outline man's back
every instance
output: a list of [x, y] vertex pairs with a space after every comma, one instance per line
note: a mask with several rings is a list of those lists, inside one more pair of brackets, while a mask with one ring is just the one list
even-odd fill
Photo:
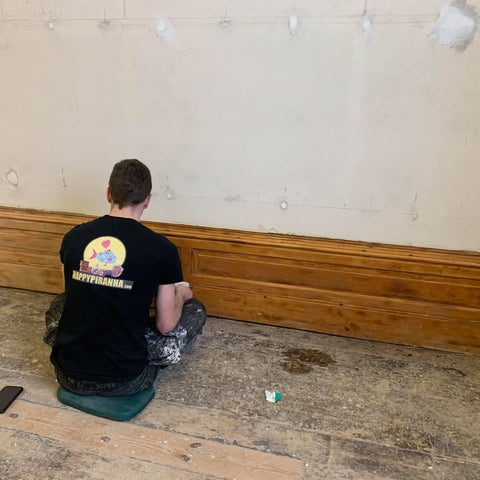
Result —
[[147, 363], [147, 350], [144, 334], [148, 319], [149, 308], [159, 285], [170, 284], [183, 280], [177, 248], [171, 242], [130, 218], [122, 218], [107, 215], [74, 228], [65, 236], [60, 253], [65, 275], [66, 298], [65, 307], [60, 322], [55, 346], [52, 351], [52, 361], [59, 370], [78, 379], [102, 381], [113, 381], [126, 380], [139, 374]]

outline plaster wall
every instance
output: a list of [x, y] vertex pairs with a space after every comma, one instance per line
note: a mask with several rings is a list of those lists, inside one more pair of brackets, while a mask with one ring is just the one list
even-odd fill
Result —
[[[89, 0], [0, 0], [0, 116], [2, 139], [0, 162], [0, 201], [1, 205], [103, 215], [107, 210], [104, 189], [113, 164], [122, 158], [139, 158], [151, 167], [155, 196], [144, 216], [146, 220], [451, 249], [480, 251], [480, 38], [476, 38], [463, 52], [438, 44], [426, 35], [445, 2], [436, 0], [369, 0], [367, 12], [373, 25], [369, 34], [360, 27], [365, 1], [266, 0], [262, 1], [210, 0], [195, 2], [188, 0]], [[177, 34], [177, 49], [154, 33], [154, 15], [167, 14]], [[290, 34], [288, 17], [293, 8], [301, 21], [297, 35]], [[480, 0], [468, 2], [480, 13]]]

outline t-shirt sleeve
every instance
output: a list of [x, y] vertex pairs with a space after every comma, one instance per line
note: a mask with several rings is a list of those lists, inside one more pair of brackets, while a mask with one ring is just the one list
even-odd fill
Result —
[[65, 264], [65, 255], [69, 239], [70, 234], [70, 230], [69, 232], [67, 232], [63, 238], [61, 246], [59, 253], [60, 255], [60, 259], [62, 264]]
[[160, 260], [161, 267], [159, 268], [160, 273], [158, 281], [159, 285], [166, 285], [183, 281], [183, 276], [181, 263], [178, 248], [173, 243], [166, 239], [163, 239], [164, 243], [163, 247], [161, 250], [162, 254]]

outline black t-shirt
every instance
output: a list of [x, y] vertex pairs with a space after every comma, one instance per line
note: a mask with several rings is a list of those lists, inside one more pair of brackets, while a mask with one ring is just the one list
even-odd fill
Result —
[[51, 355], [51, 361], [60, 370], [69, 376], [80, 380], [109, 381], [121, 381], [133, 378], [141, 373], [148, 361], [146, 340], [144, 335], [149, 315], [149, 308], [156, 294], [158, 286], [182, 281], [182, 273], [178, 250], [173, 243], [134, 220], [106, 215], [90, 222], [77, 226], [65, 235], [60, 252], [61, 261], [64, 265], [66, 298], [65, 307], [59, 324], [56, 342]]

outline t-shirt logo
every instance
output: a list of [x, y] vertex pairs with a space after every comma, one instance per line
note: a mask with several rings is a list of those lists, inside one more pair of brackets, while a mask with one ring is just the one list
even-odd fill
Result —
[[119, 277], [123, 271], [123, 266], [126, 256], [126, 249], [121, 241], [113, 237], [99, 237], [88, 244], [84, 250], [83, 259], [81, 270], [96, 275], [102, 276]]
[[91, 241], [84, 250], [83, 258], [80, 262], [80, 267], [79, 271], [73, 271], [72, 278], [82, 282], [117, 288], [127, 289], [131, 289], [133, 285], [133, 281], [118, 279], [123, 273], [123, 266], [126, 256], [126, 251], [125, 247], [121, 241], [114, 237], [106, 236], [102, 236]]

